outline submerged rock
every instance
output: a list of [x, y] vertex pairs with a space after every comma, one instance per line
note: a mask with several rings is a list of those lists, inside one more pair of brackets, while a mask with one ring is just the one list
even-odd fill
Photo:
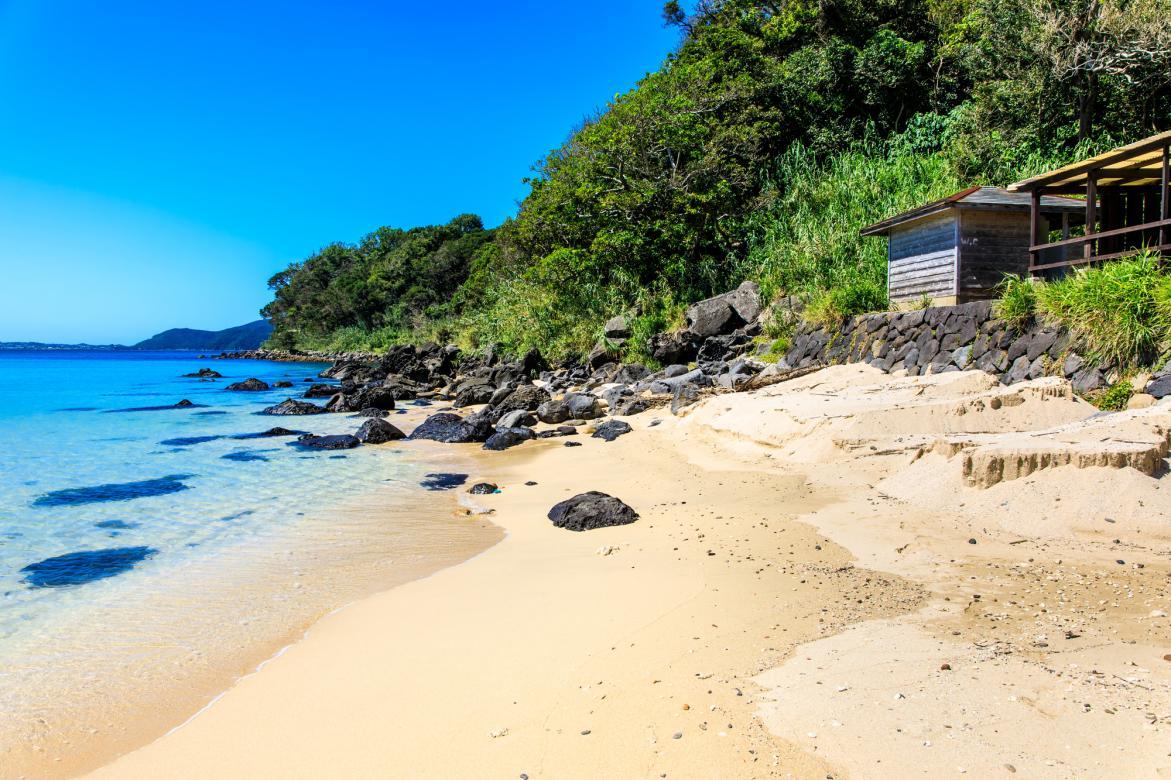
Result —
[[243, 381], [230, 384], [225, 389], [231, 391], [265, 391], [271, 389], [268, 384], [256, 378], [250, 378]]
[[356, 436], [346, 434], [322, 435], [306, 434], [299, 437], [294, 444], [300, 447], [329, 450], [348, 449], [359, 446], [361, 442]]
[[605, 527], [629, 524], [639, 519], [638, 514], [629, 506], [620, 500], [607, 494], [596, 491], [589, 491], [556, 504], [549, 512], [548, 516], [555, 526], [573, 531], [582, 531]]
[[26, 575], [22, 580], [34, 588], [59, 587], [82, 584], [114, 576], [130, 570], [139, 562], [157, 553], [156, 549], [142, 546], [76, 552], [48, 558], [24, 567], [20, 571]]
[[166, 495], [188, 489], [183, 480], [190, 478], [191, 474], [175, 474], [149, 480], [124, 483], [114, 483], [53, 491], [40, 496], [31, 503], [34, 507], [74, 506], [102, 502], [123, 501], [152, 496]]
[[405, 438], [406, 434], [395, 426], [382, 419], [374, 418], [365, 421], [356, 433], [356, 438], [360, 441], [367, 444], [380, 444]]
[[326, 409], [311, 403], [289, 398], [280, 403], [262, 410], [261, 414], [281, 416], [282, 415], [310, 415], [327, 413]]

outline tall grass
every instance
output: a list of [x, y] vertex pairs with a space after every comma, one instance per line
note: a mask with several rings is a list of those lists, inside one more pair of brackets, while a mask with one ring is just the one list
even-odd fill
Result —
[[1001, 296], [994, 305], [994, 311], [997, 316], [1019, 330], [1034, 318], [1037, 308], [1037, 293], [1038, 285], [1030, 278], [1008, 273], [998, 287]]
[[1145, 250], [1129, 258], [1106, 263], [1100, 267], [1080, 270], [1062, 279], [1036, 286], [1037, 307], [1048, 320], [1065, 325], [1087, 348], [1092, 358], [1123, 368], [1152, 363], [1171, 337], [1171, 277], [1161, 270], [1157, 254]]
[[752, 223], [749, 252], [740, 276], [758, 279], [767, 298], [804, 293], [814, 298], [814, 313], [824, 318], [886, 308], [886, 242], [880, 237], [861, 237], [861, 227], [953, 193], [963, 186], [945, 158], [939, 155], [890, 148], [875, 141], [820, 162], [800, 144], [791, 148], [779, 159], [769, 205], [757, 214]]

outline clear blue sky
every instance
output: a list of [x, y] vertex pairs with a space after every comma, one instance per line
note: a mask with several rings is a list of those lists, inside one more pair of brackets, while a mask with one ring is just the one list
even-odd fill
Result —
[[514, 213], [532, 163], [563, 140], [583, 117], [657, 67], [679, 38], [661, 24], [659, 0], [606, 0], [590, 3], [221, 2], [175, 3], [66, 0], [0, 0], [0, 341], [134, 342], [171, 326], [217, 329], [253, 320], [268, 297], [265, 283], [272, 273], [334, 240], [353, 240], [380, 225], [407, 227], [444, 221], [461, 212], [477, 212], [492, 226]]

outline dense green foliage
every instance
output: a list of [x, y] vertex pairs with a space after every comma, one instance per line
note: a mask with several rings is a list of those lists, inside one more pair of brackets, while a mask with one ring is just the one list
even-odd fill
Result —
[[453, 336], [469, 346], [495, 342], [514, 353], [536, 346], [552, 357], [581, 355], [597, 342], [604, 319], [624, 311], [632, 317], [636, 353], [650, 333], [679, 324], [686, 303], [730, 288], [745, 278], [759, 280], [768, 296], [800, 295], [825, 319], [886, 306], [883, 241], [859, 237], [859, 227], [972, 183], [999, 183], [1171, 125], [1171, 59], [1164, 0], [783, 0], [703, 0], [691, 15], [677, 2], [667, 2], [663, 17], [681, 30], [681, 44], [665, 63], [539, 160], [518, 215], [490, 234], [471, 216], [441, 227], [377, 231], [356, 246], [334, 245], [274, 278], [275, 301], [264, 312], [274, 320], [277, 345], [376, 347], [402, 340]]
[[457, 293], [477, 255], [491, 242], [493, 235], [475, 215], [460, 215], [446, 225], [402, 230], [382, 227], [353, 245], [335, 243], [268, 280], [275, 299], [261, 311], [276, 328], [272, 343], [281, 348], [293, 346], [342, 349], [359, 349], [376, 345], [380, 347], [407, 340], [426, 323], [450, 314], [452, 297]]

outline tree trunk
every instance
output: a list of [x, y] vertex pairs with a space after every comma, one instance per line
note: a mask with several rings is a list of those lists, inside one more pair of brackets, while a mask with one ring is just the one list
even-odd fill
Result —
[[1078, 134], [1078, 143], [1083, 142], [1090, 138], [1093, 128], [1094, 116], [1096, 108], [1096, 101], [1098, 85], [1097, 73], [1089, 72], [1086, 78], [1084, 88], [1080, 96], [1078, 118], [1079, 125]]

